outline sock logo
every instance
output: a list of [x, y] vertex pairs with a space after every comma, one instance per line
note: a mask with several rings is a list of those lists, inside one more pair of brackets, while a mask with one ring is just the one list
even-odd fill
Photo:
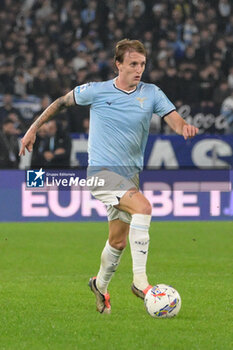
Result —
[[149, 240], [145, 241], [136, 241], [133, 243], [140, 245], [145, 245], [149, 244]]
[[144, 254], [148, 253], [147, 252], [147, 251], [142, 250], [138, 251]]

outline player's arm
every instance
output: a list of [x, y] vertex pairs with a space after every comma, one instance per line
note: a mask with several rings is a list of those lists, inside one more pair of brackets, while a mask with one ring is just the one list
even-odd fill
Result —
[[198, 133], [199, 129], [194, 126], [191, 125], [186, 123], [184, 119], [175, 111], [172, 111], [172, 112], [165, 116], [164, 119], [169, 126], [178, 134], [183, 136], [185, 140], [189, 138], [193, 137]]
[[26, 133], [21, 141], [21, 146], [20, 150], [19, 155], [25, 155], [25, 148], [30, 152], [32, 151], [34, 142], [35, 142], [36, 138], [36, 134], [38, 130], [41, 126], [52, 118], [52, 117], [65, 108], [76, 105], [75, 104], [73, 90], [72, 90], [64, 96], [60, 97], [53, 102], [53, 103], [49, 105], [30, 127]]

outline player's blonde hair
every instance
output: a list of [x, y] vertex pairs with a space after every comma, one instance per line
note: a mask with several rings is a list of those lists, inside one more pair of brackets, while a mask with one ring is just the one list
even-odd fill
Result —
[[118, 42], [117, 43], [115, 49], [114, 62], [118, 61], [118, 62], [122, 63], [124, 59], [124, 56], [126, 52], [137, 52], [144, 55], [146, 58], [146, 50], [144, 46], [139, 40], [134, 40], [124, 39]]

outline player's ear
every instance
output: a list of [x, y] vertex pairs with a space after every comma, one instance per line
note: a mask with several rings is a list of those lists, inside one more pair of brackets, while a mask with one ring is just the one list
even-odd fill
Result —
[[121, 62], [120, 64], [120, 62], [116, 60], [115, 63], [117, 70], [120, 71]]

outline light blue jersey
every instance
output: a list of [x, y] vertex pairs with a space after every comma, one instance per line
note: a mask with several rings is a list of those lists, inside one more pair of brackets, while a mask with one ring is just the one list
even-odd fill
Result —
[[88, 148], [89, 162], [89, 168], [107, 168], [127, 177], [132, 177], [143, 168], [144, 154], [147, 141], [152, 114], [155, 113], [161, 117], [163, 117], [175, 109], [175, 107], [161, 90], [156, 85], [140, 82], [135, 90], [128, 93], [116, 87], [113, 80], [102, 82], [94, 82], [75, 87], [74, 92], [74, 98], [76, 103], [80, 105], [91, 105], [90, 112], [90, 124]]

